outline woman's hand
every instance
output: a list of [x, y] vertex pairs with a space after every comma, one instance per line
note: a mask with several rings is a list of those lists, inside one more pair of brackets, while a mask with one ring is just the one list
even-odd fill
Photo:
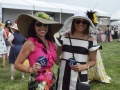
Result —
[[36, 74], [38, 71], [40, 71], [41, 67], [42, 66], [38, 63], [34, 63], [33, 65], [33, 69]]
[[78, 63], [76, 65], [70, 66], [72, 70], [77, 71], [75, 72], [80, 72], [86, 69], [87, 69], [87, 65], [86, 64], [82, 65]]

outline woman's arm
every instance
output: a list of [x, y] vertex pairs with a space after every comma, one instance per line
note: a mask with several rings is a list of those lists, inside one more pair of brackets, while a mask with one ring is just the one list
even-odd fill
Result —
[[[84, 70], [89, 69], [89, 68], [94, 66], [96, 62], [96, 58], [97, 50], [93, 51], [89, 51], [88, 55], [88, 59], [87, 63], [82, 65], [78, 63], [79, 64], [71, 66], [71, 69], [79, 72]], [[94, 41], [94, 38], [92, 37], [91, 36], [88, 40]]]
[[[31, 73], [35, 73], [41, 68], [39, 64], [37, 63], [34, 64], [33, 67], [29, 67], [29, 68], [23, 65], [24, 62], [27, 58], [30, 53], [34, 51], [35, 47], [33, 43], [34, 42], [28, 41], [26, 41], [22, 47], [22, 48], [16, 60], [14, 65], [15, 69], [16, 69], [23, 72]], [[36, 69], [35, 70], [35, 68], [36, 68]]]
[[14, 40], [14, 35], [12, 33], [8, 38], [8, 42], [10, 46], [15, 46], [12, 44], [13, 38]]
[[5, 29], [3, 35], [4, 39], [7, 39], [7, 35], [5, 31]]
[[96, 54], [97, 50], [95, 51], [91, 51], [89, 52], [88, 61], [85, 65], [84, 63], [83, 65], [78, 63], [78, 64], [71, 66], [71, 69], [75, 71], [79, 71], [78, 72], [88, 69], [89, 69], [89, 68], [94, 66], [96, 62]]
[[60, 61], [60, 56], [62, 52], [62, 47], [56, 46], [57, 49], [56, 50], [57, 55], [56, 58], [55, 62], [58, 66]]
[[87, 64], [89, 67], [93, 67], [94, 66], [96, 62], [96, 58], [97, 50], [93, 51], [89, 51], [89, 55]]
[[[96, 58], [97, 50], [93, 51], [89, 51], [88, 56], [88, 60], [87, 64], [89, 67], [93, 67], [94, 66], [96, 62]], [[97, 41], [92, 37], [91, 37], [87, 40], [93, 41]]]

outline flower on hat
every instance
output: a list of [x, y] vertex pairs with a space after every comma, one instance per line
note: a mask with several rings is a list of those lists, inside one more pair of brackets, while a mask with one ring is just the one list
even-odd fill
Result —
[[5, 25], [0, 21], [0, 29], [3, 29]]
[[36, 16], [43, 18], [44, 18], [44, 19], [53, 21], [53, 18], [49, 15], [45, 13], [41, 13]]
[[90, 11], [86, 11], [88, 12], [86, 13], [89, 19], [91, 19], [91, 20], [93, 23], [94, 24], [98, 23], [97, 16], [96, 12], [91, 10]]
[[93, 20], [94, 23], [98, 23], [98, 18], [96, 13], [94, 13], [93, 16], [94, 17]]

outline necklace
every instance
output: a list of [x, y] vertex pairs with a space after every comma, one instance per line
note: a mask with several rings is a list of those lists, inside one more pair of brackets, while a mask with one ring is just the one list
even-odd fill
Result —
[[44, 43], [47, 49], [49, 48], [47, 40], [45, 40]]
[[46, 41], [45, 39], [44, 44], [47, 45], [47, 40]]

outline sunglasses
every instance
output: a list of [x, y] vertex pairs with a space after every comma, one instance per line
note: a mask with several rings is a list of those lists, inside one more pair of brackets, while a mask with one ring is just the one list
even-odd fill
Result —
[[43, 27], [48, 27], [48, 24], [43, 24], [39, 22], [40, 23], [36, 23], [34, 24], [38, 27], [45, 26]]
[[86, 20], [75, 20], [75, 23], [78, 24], [82, 23], [84, 25], [88, 24], [88, 21]]

